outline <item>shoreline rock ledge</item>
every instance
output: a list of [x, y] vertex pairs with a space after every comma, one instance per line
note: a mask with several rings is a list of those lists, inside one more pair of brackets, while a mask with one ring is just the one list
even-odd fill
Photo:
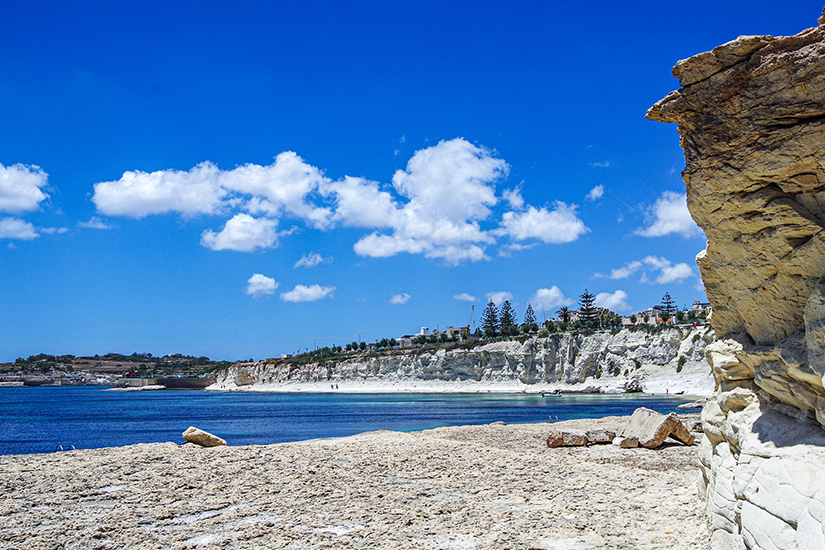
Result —
[[648, 110], [648, 119], [678, 124], [687, 167], [683, 173], [690, 213], [707, 235], [708, 247], [696, 257], [714, 311], [712, 321], [718, 340], [705, 348], [717, 388], [701, 412], [705, 437], [699, 449], [712, 549], [825, 549], [825, 320], [825, 94], [825, 27], [819, 26], [789, 37], [745, 36], [676, 64], [673, 73], [683, 85]]

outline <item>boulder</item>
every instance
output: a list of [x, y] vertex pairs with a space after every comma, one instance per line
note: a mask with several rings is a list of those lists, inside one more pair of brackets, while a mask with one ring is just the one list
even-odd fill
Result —
[[183, 439], [189, 442], [197, 444], [205, 447], [226, 446], [227, 444], [225, 440], [212, 434], [195, 427], [191, 426], [185, 430], [182, 435]]
[[687, 445], [692, 445], [695, 438], [674, 412], [667, 416], [642, 406], [634, 411], [628, 424], [621, 432], [620, 437], [634, 437], [638, 439], [640, 445], [647, 448], [655, 448], [659, 446], [670, 436]]

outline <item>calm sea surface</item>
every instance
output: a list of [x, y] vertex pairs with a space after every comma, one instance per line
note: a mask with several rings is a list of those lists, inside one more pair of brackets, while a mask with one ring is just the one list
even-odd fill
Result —
[[52, 452], [58, 447], [94, 448], [166, 441], [182, 442], [181, 433], [191, 424], [222, 437], [231, 445], [265, 444], [314, 438], [344, 436], [377, 429], [411, 431], [451, 425], [480, 424], [496, 421], [518, 423], [630, 414], [641, 405], [667, 414], [688, 400], [639, 395], [574, 395], [546, 398], [536, 395], [466, 394], [334, 394], [233, 393], [179, 390], [132, 392], [105, 391], [99, 387], [0, 387], [0, 454], [18, 454]]

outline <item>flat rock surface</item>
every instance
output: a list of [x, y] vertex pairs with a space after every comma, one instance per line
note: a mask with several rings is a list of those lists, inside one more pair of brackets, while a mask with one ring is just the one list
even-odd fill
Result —
[[610, 445], [548, 449], [541, 438], [548, 429], [621, 429], [628, 418], [612, 417], [545, 424], [490, 425], [443, 428], [411, 433], [373, 432], [351, 437], [272, 445], [206, 448], [166, 443], [45, 454], [0, 457], [0, 549], [238, 548], [565, 549], [708, 549], [704, 515], [697, 494], [698, 471], [695, 447], [672, 445], [657, 450], [623, 449]]

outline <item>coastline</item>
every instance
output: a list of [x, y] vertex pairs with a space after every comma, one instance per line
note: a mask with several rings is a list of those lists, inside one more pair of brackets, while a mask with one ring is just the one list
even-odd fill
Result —
[[687, 372], [682, 376], [649, 376], [641, 386], [642, 392], [627, 392], [624, 388], [627, 380], [620, 377], [608, 382], [591, 377], [581, 384], [526, 384], [516, 381], [431, 380], [411, 379], [331, 379], [327, 381], [312, 381], [287, 383], [213, 384], [204, 389], [208, 391], [239, 391], [293, 393], [426, 393], [482, 394], [486, 393], [509, 394], [538, 394], [557, 391], [572, 394], [608, 394], [641, 393], [653, 395], [682, 395], [686, 397], [705, 398], [712, 394], [713, 386], [708, 381], [710, 373], [704, 372], [696, 374]]
[[620, 428], [628, 417], [608, 417], [536, 424], [461, 426], [406, 433], [386, 431], [368, 432], [354, 436], [268, 445], [204, 448], [189, 444], [161, 443], [36, 455], [0, 456], [0, 487], [7, 496], [0, 519], [0, 547], [48, 547], [67, 542], [67, 548], [79, 548], [94, 540], [98, 548], [146, 546], [158, 547], [309, 548], [592, 548], [685, 549], [708, 548], [703, 510], [697, 495], [696, 446], [669, 445], [658, 450], [622, 449], [611, 445], [548, 449], [540, 438], [550, 428]]

